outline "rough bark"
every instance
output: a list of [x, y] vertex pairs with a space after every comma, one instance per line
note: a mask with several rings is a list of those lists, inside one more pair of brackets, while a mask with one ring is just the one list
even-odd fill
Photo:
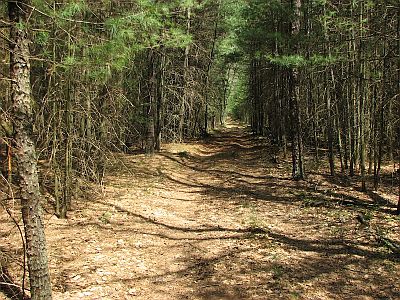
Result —
[[30, 78], [29, 47], [27, 20], [31, 12], [29, 1], [18, 1], [20, 2], [8, 1], [9, 18], [12, 25], [10, 31], [10, 76], [12, 81], [11, 90], [11, 95], [14, 131], [14, 153], [18, 163], [19, 185], [22, 210], [22, 215], [25, 233], [28, 268], [29, 272], [31, 296], [32, 300], [41, 299], [51, 299], [52, 297], [45, 238], [40, 201], [41, 196], [39, 188], [36, 148], [33, 138], [33, 121]]

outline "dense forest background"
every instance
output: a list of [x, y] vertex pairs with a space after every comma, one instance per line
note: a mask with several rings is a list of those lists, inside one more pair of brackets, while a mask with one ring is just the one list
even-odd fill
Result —
[[[312, 165], [327, 164], [326, 173], [343, 178], [355, 178], [363, 191], [378, 190], [384, 177], [395, 178], [399, 167], [400, 131], [400, 8], [398, 0], [220, 0], [150, 1], [87, 0], [61, 1], [26, 0], [22, 1], [3, 1], [0, 5], [0, 118], [1, 205], [8, 210], [14, 199], [14, 185], [18, 185], [18, 162], [23, 160], [18, 142], [19, 130], [26, 129], [36, 148], [30, 159], [38, 160], [41, 190], [59, 218], [67, 218], [74, 197], [79, 197], [90, 183], [101, 184], [117, 153], [153, 153], [161, 150], [164, 143], [179, 142], [208, 137], [215, 127], [223, 125], [227, 117], [249, 124], [254, 135], [266, 137], [273, 148], [274, 160], [291, 158], [293, 180], [305, 179]], [[29, 112], [21, 115], [17, 108], [18, 76], [23, 76], [13, 68], [19, 63], [28, 73]], [[18, 52], [19, 43], [27, 45], [26, 51]], [[30, 125], [19, 125], [22, 115]]]
[[[353, 175], [360, 170], [363, 179], [368, 174], [374, 174], [374, 189], [378, 187], [382, 160], [395, 161], [399, 154], [399, 94], [400, 84], [399, 9], [397, 1], [220, 1], [139, 1], [135, 2], [103, 1], [61, 1], [50, 4], [44, 1], [34, 1], [24, 6], [31, 12], [26, 29], [30, 31], [30, 55], [34, 126], [33, 130], [40, 159], [50, 163], [52, 185], [57, 203], [69, 203], [74, 179], [79, 177], [101, 182], [105, 166], [113, 151], [127, 151], [131, 146], [143, 148], [149, 153], [160, 149], [162, 142], [179, 141], [206, 135], [211, 127], [223, 122], [227, 114], [250, 123], [255, 134], [268, 136], [284, 153], [293, 141], [294, 177], [303, 177], [304, 147], [313, 150], [316, 160], [327, 152], [331, 174], [340, 173]], [[2, 89], [1, 98], [2, 120], [2, 172], [7, 175], [6, 148], [12, 135], [9, 68], [9, 24], [5, 2], [2, 7]]]

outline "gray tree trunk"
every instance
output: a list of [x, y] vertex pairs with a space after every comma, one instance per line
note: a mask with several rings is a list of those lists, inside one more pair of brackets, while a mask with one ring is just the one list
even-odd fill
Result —
[[14, 139], [15, 155], [17, 159], [18, 167], [20, 194], [25, 235], [28, 267], [29, 272], [31, 296], [32, 300], [52, 299], [51, 286], [48, 265], [44, 228], [42, 220], [42, 212], [40, 202], [41, 195], [39, 188], [37, 165], [37, 157], [35, 145], [33, 138], [33, 121], [31, 91], [30, 77], [29, 48], [29, 44], [27, 24], [27, 19], [31, 12], [29, 0], [16, 2], [14, 1], [8, 1], [8, 6], [9, 18], [12, 25], [10, 31], [10, 76], [12, 81], [11, 90], [11, 95], [14, 131]]

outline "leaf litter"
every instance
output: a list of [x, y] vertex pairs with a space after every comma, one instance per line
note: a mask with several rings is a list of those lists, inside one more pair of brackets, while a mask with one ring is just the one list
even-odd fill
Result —
[[[216, 131], [211, 137], [199, 142], [166, 145], [162, 151], [154, 156], [140, 155], [119, 155], [120, 166], [114, 166], [106, 176], [101, 192], [89, 199], [76, 199], [67, 220], [59, 220], [49, 213], [45, 217], [50, 269], [55, 299], [161, 299], [391, 299], [400, 299], [400, 277], [399, 258], [375, 237], [368, 228], [374, 228], [395, 244], [400, 242], [399, 229], [400, 219], [393, 214], [396, 196], [390, 187], [384, 188], [382, 194], [387, 201], [376, 206], [371, 196], [358, 192], [356, 183], [339, 184], [324, 175], [327, 170], [311, 173], [305, 181], [290, 181], [290, 160], [281, 157], [278, 164], [271, 160], [268, 140], [253, 137], [243, 126], [232, 124], [226, 128]], [[1, 211], [3, 248], [18, 250], [19, 241], [17, 232]], [[369, 224], [360, 224], [357, 218], [360, 214]], [[14, 278], [22, 276], [15, 265]]]

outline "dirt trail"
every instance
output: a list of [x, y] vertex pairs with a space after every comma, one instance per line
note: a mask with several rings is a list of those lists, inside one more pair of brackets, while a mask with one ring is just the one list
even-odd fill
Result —
[[[56, 299], [308, 299], [400, 299], [400, 275], [399, 261], [384, 248], [380, 247], [355, 218], [369, 202], [356, 191], [342, 187], [318, 174], [309, 177], [308, 181], [296, 182], [290, 180], [290, 163], [275, 164], [272, 160], [273, 148], [266, 145], [264, 140], [252, 137], [243, 127], [232, 124], [202, 143], [170, 145], [162, 152], [152, 157], [141, 155], [121, 155], [121, 165], [115, 167], [105, 179], [103, 195], [77, 203], [67, 221], [49, 217], [46, 222], [51, 270]], [[392, 206], [388, 203], [375, 212], [376, 219], [387, 217]], [[398, 218], [386, 232], [395, 238], [399, 231]], [[351, 202], [351, 206], [338, 205], [338, 199]]]

